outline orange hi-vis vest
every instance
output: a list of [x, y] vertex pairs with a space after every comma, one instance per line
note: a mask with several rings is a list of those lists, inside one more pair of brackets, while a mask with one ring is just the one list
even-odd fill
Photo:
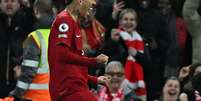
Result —
[[0, 101], [14, 101], [14, 97], [6, 97], [4, 98], [0, 98]]
[[47, 58], [48, 50], [47, 52], [48, 46], [48, 41], [50, 30], [51, 29], [40, 29], [31, 33], [28, 37], [32, 36], [34, 40], [39, 47], [41, 51], [40, 60], [38, 61], [27, 60], [23, 60], [22, 65], [24, 65], [38, 68], [38, 69], [37, 73], [33, 79], [31, 84], [29, 84], [19, 81], [17, 82], [19, 86], [20, 84], [23, 89], [23, 87], [26, 88], [27, 86], [28, 90], [25, 93], [23, 97], [23, 98], [27, 99], [31, 99], [33, 101], [51, 101], [49, 91], [49, 69], [48, 56]]

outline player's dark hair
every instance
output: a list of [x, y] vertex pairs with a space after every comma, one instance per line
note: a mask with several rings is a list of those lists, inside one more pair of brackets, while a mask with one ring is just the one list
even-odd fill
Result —
[[71, 4], [73, 0], [65, 0], [65, 4], [67, 5]]

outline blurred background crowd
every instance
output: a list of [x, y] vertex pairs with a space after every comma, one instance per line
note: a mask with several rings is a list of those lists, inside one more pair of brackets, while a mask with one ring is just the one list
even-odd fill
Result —
[[[107, 90], [113, 93], [118, 92], [120, 89], [127, 88], [122, 90], [125, 101], [129, 101], [133, 97], [134, 101], [153, 101], [157, 99], [160, 101], [182, 101], [201, 101], [195, 98], [201, 94], [201, 0], [96, 0], [97, 4], [92, 8], [90, 13], [85, 17], [81, 18], [79, 22], [83, 39], [85, 55], [93, 57], [101, 53], [103, 53], [109, 56], [109, 63], [103, 68], [89, 68], [89, 74], [97, 76], [110, 76], [111, 80], [108, 87], [104, 87], [99, 85], [88, 84], [92, 90], [93, 93], [99, 97], [100, 101], [107, 101], [103, 92], [107, 95], [108, 94]], [[35, 30], [40, 25], [47, 22], [37, 23], [42, 19], [36, 19], [40, 15], [36, 13], [33, 6], [35, 2], [40, 1], [41, 0], [0, 0], [0, 83], [0, 98], [6, 97], [16, 87], [16, 81], [20, 74], [20, 70], [23, 56], [23, 52], [24, 40], [27, 38], [28, 34]], [[41, 6], [37, 8], [44, 9], [51, 8], [53, 18], [66, 7], [67, 0], [53, 0], [50, 6]], [[128, 32], [134, 32], [132, 38], [142, 42], [133, 46], [127, 43], [128, 39], [120, 30], [121, 29]], [[139, 67], [129, 69], [129, 66]], [[131, 86], [125, 88], [125, 84]], [[181, 100], [186, 98], [189, 100]], [[134, 49], [129, 48], [134, 46]], [[132, 27], [132, 30], [128, 29]], [[130, 62], [131, 59], [134, 62]]]

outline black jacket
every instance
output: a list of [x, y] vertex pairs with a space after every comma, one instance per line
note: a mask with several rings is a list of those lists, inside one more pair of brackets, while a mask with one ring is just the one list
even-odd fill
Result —
[[22, 44], [24, 40], [31, 31], [32, 31], [33, 27], [34, 19], [33, 15], [32, 8], [21, 8], [12, 18], [12, 20], [10, 25], [9, 26], [7, 22], [8, 20], [8, 16], [4, 14], [4, 13], [0, 11], [0, 47], [1, 45], [0, 52], [0, 67], [1, 65], [0, 72], [0, 79], [1, 83], [7, 81], [14, 81], [13, 71], [13, 67], [21, 62], [22, 50]]

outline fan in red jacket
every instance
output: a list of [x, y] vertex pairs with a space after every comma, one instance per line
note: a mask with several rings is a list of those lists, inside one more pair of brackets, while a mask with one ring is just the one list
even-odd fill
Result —
[[52, 26], [50, 34], [49, 41], [48, 57], [50, 68], [50, 90], [51, 100], [54, 101], [97, 101], [97, 99], [92, 95], [88, 89], [87, 81], [91, 81], [97, 84], [97, 78], [88, 75], [88, 68], [86, 67], [95, 67], [99, 64], [103, 64], [107, 62], [108, 61], [108, 57], [107, 56], [102, 54], [94, 58], [85, 57], [83, 52], [82, 49], [82, 37], [80, 32], [80, 28], [77, 22], [77, 19], [81, 16], [86, 16], [86, 15], [91, 8], [94, 3], [95, 5], [95, 0], [74, 0], [67, 6], [68, 7], [59, 14], [57, 16]]

